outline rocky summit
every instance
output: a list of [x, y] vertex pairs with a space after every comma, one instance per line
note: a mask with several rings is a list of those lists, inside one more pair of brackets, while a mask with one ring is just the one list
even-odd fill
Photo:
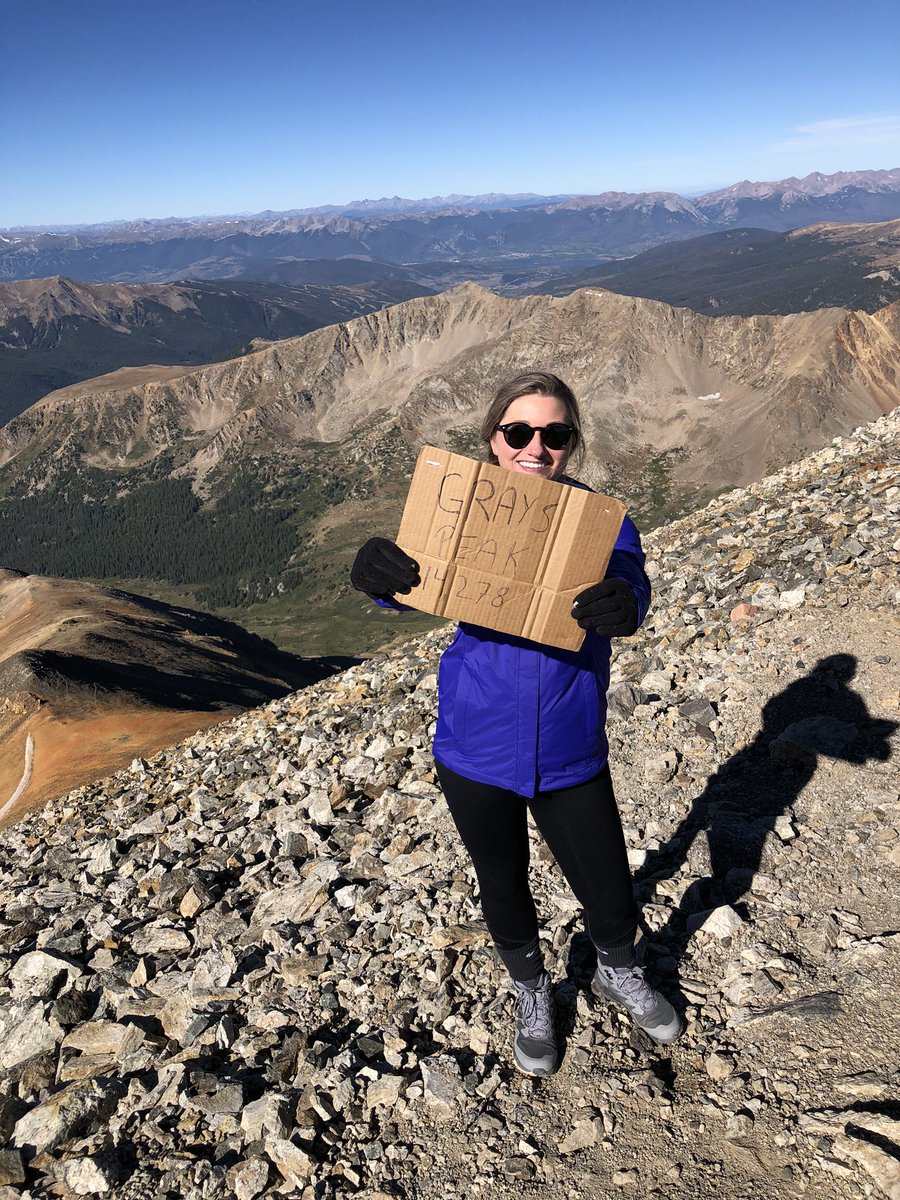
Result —
[[900, 413], [893, 413], [745, 490], [734, 491], [647, 539], [656, 600], [646, 627], [617, 647], [611, 691], [611, 760], [643, 914], [642, 951], [651, 977], [687, 1016], [687, 1031], [671, 1047], [657, 1048], [587, 987], [592, 965], [577, 905], [537, 839], [533, 874], [566, 1047], [559, 1073], [543, 1081], [517, 1075], [511, 1061], [512, 997], [482, 924], [473, 877], [440, 797], [429, 752], [444, 629], [222, 724], [104, 781], [79, 789], [3, 835], [0, 887], [0, 1200], [18, 1196], [253, 1197], [599, 1197], [850, 1200], [900, 1195], [897, 1049], [900, 943], [895, 902], [900, 871], [897, 756]]

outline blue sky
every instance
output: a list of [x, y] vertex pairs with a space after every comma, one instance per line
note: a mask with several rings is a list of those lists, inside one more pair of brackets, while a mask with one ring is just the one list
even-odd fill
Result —
[[704, 191], [740, 180], [900, 166], [900, 7], [895, 0], [869, 0], [853, 6], [828, 0], [758, 0], [754, 6], [697, 0], [635, 3], [462, 0], [433, 8], [406, 0], [373, 2], [160, 0], [151, 6], [115, 0], [0, 2], [5, 47], [0, 75], [0, 227], [287, 209], [366, 198], [496, 192]]

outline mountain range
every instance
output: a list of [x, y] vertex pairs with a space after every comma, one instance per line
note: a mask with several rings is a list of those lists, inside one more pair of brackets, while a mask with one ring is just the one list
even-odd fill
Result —
[[306, 262], [350, 258], [369, 260], [377, 272], [395, 264], [415, 269], [424, 283], [436, 290], [460, 281], [454, 265], [466, 261], [470, 276], [483, 283], [538, 284], [546, 271], [575, 270], [612, 258], [639, 253], [662, 243], [736, 227], [753, 227], [781, 231], [823, 221], [856, 222], [900, 219], [900, 168], [890, 170], [814, 175], [771, 183], [742, 183], [692, 199], [665, 192], [631, 194], [617, 192], [499, 208], [458, 205], [436, 210], [338, 213], [134, 222], [61, 232], [14, 230], [0, 235], [0, 279], [38, 278], [61, 274], [88, 282], [167, 282], [176, 279], [239, 278], [290, 283], [303, 281]]
[[[232, 280], [157, 285], [87, 284], [59, 277], [0, 284], [0, 425], [50, 391], [127, 366], [197, 364], [225, 357], [264, 341], [288, 337], [431, 291], [414, 272], [398, 267], [377, 280], [361, 259], [306, 264], [322, 276], [342, 274], [346, 282], [330, 286], [258, 284]], [[900, 298], [900, 221], [859, 224], [828, 224], [782, 233], [760, 230], [736, 230], [668, 243], [642, 254], [546, 281], [534, 293], [562, 295], [588, 285], [662, 301], [712, 315], [798, 312], [833, 306], [873, 312]], [[507, 294], [524, 294], [521, 288], [507, 288]]]
[[156, 285], [85, 284], [61, 277], [0, 283], [0, 425], [52, 390], [129, 365], [196, 365], [237, 354], [256, 338], [270, 340], [301, 335], [318, 327], [357, 316], [428, 291], [426, 287], [406, 281], [399, 271], [375, 284], [351, 281], [325, 287], [312, 284], [296, 286], [247, 282], [192, 282]]
[[719, 491], [749, 482], [898, 404], [900, 302], [872, 314], [836, 309], [787, 316], [707, 317], [652, 301], [587, 288], [563, 297], [504, 298], [468, 284], [441, 295], [419, 298], [202, 368], [127, 369], [53, 393], [0, 429], [0, 563], [32, 573], [122, 581], [169, 599], [235, 616], [280, 645], [307, 654], [360, 651], [359, 597], [347, 593], [346, 571], [354, 549], [371, 533], [394, 534], [416, 448], [427, 441], [478, 456], [477, 421], [492, 387], [516, 371], [551, 364], [583, 399], [588, 460], [584, 480], [622, 497], [645, 528]]

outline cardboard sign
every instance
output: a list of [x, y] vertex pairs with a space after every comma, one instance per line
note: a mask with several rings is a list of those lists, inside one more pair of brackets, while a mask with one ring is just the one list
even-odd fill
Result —
[[541, 478], [534, 478], [426, 445], [421, 451], [410, 487], [397, 540], [400, 547], [420, 564], [421, 583], [402, 602], [422, 611], [483, 626], [563, 649], [578, 649], [585, 635], [570, 614], [575, 595], [603, 578], [626, 510], [616, 499]]

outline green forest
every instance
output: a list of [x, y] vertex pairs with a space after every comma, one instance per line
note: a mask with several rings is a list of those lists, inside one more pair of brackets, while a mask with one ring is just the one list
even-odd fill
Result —
[[[128, 491], [111, 492], [111, 477], [98, 470], [79, 471], [40, 493], [0, 499], [0, 563], [30, 573], [105, 580], [156, 579], [188, 587], [201, 603], [211, 608], [241, 608], [297, 585], [309, 521], [360, 487], [361, 481], [345, 469], [340, 475], [327, 469], [277, 471], [270, 462], [256, 461], [219, 475], [214, 495], [202, 503], [185, 478], [128, 478]], [[113, 481], [121, 488], [122, 476]]]

